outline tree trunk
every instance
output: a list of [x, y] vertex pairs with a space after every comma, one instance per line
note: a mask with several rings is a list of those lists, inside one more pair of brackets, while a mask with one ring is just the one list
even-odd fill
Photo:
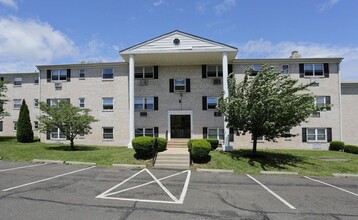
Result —
[[253, 156], [256, 156], [257, 148], [257, 138], [254, 134], [253, 136], [253, 151], [252, 152]]
[[70, 148], [73, 152], [75, 150], [74, 141], [74, 140], [72, 137], [70, 140]]

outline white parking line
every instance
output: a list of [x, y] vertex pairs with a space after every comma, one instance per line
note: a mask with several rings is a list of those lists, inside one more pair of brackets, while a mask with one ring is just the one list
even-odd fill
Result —
[[345, 192], [351, 194], [355, 196], [358, 196], [358, 194], [352, 192], [336, 186], [326, 183], [322, 181], [317, 180], [306, 176], [303, 176], [306, 178], [319, 183], [329, 186], [334, 188]]
[[97, 166], [92, 166], [90, 167], [89, 167], [82, 169], [66, 173], [52, 177], [36, 181], [28, 183], [13, 187], [2, 190], [4, 192], [19, 188], [38, 183], [50, 180], [64, 176], [75, 173], [83, 171], [94, 168], [95, 167]]
[[42, 164], [31, 165], [25, 166], [12, 168], [0, 170], [0, 172], [4, 172], [13, 170], [22, 169], [26, 168], [40, 166], [45, 165], [48, 163], [44, 163]]
[[282, 198], [278, 195], [263, 184], [248, 174], [246, 175], [260, 185], [269, 192], [282, 202], [291, 209], [296, 209], [295, 207], [291, 205], [291, 204]]

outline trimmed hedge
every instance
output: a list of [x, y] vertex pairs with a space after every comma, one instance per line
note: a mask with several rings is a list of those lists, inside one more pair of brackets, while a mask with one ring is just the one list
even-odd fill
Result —
[[206, 139], [206, 141], [210, 143], [211, 146], [211, 150], [215, 150], [218, 146], [219, 144], [219, 140], [215, 139]]
[[161, 152], [166, 150], [167, 144], [167, 140], [164, 138], [162, 138], [158, 137], [157, 139], [158, 143], [157, 141], [158, 145], [158, 152]]
[[358, 154], [358, 146], [352, 145], [345, 145], [344, 148], [344, 152], [355, 154]]
[[141, 137], [137, 137], [132, 140], [132, 145], [135, 151], [139, 157], [146, 158], [151, 156], [152, 154], [152, 149], [153, 139], [152, 137], [142, 136]]
[[207, 140], [203, 139], [194, 139], [190, 141], [189, 140], [188, 145], [191, 156], [194, 161], [202, 161], [208, 158], [211, 148], [211, 146], [209, 142]]
[[340, 141], [332, 141], [331, 143], [330, 141], [329, 150], [332, 151], [342, 151], [344, 150], [344, 146], [345, 146], [344, 142]]

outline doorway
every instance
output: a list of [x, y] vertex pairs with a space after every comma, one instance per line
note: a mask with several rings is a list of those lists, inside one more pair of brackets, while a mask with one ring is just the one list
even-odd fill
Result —
[[189, 115], [170, 115], [170, 128], [171, 134], [170, 132], [171, 138], [191, 138], [191, 116]]

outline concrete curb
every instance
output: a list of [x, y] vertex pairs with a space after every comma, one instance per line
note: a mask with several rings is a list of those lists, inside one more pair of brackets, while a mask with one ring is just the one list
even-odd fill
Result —
[[142, 165], [128, 164], [112, 164], [112, 167], [125, 168], [138, 168], [143, 169], [141, 168], [146, 168], [146, 165]]
[[216, 169], [203, 169], [199, 168], [195, 170], [198, 172], [204, 172], [219, 173], [234, 173], [234, 171], [232, 170]]
[[353, 177], [358, 178], [358, 174], [347, 174], [341, 173], [343, 174], [339, 173], [333, 173], [335, 174], [331, 174], [335, 177], [345, 177], [343, 178]]
[[65, 161], [65, 164], [72, 165], [83, 165], [94, 166], [97, 164], [95, 163], [89, 162], [85, 162], [71, 161]]
[[260, 171], [261, 174], [272, 175], [298, 175], [298, 172], [288, 172], [272, 171]]
[[37, 163], [41, 163], [56, 164], [63, 164], [64, 162], [65, 161], [55, 160], [51, 160], [37, 159], [33, 159], [33, 161], [31, 162]]

